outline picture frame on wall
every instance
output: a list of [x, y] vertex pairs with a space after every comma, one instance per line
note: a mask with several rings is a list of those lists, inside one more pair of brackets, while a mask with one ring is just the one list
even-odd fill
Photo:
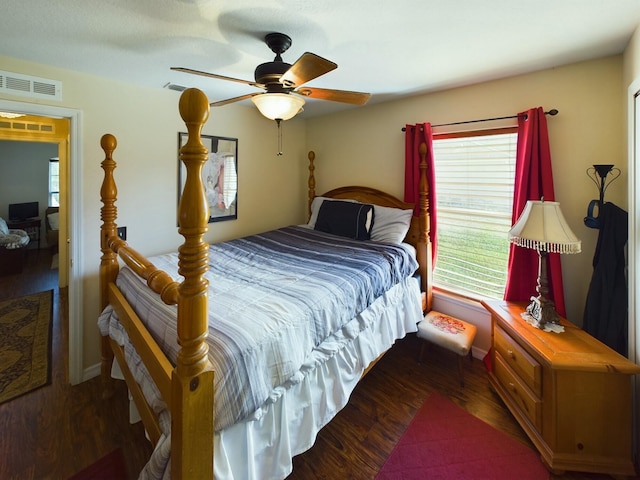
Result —
[[[209, 210], [209, 223], [237, 219], [238, 187], [238, 139], [234, 138], [206, 135], [201, 135], [202, 142], [209, 152], [207, 161], [202, 170], [202, 177]], [[180, 150], [187, 142], [188, 136], [187, 132], [178, 132], [178, 206], [183, 191], [186, 178], [186, 168], [180, 160]]]

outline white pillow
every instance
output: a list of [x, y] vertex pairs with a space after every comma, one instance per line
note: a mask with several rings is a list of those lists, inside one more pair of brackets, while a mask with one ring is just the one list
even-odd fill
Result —
[[47, 218], [49, 222], [49, 224], [52, 230], [58, 230], [59, 228], [59, 214], [60, 213], [57, 212], [47, 215]]
[[385, 207], [374, 205], [374, 223], [371, 232], [371, 240], [375, 241], [393, 243], [397, 244], [402, 242], [409, 231], [411, 220], [413, 213], [412, 209], [403, 210], [398, 208]]
[[[401, 243], [404, 239], [409, 230], [413, 211], [412, 209], [405, 210], [397, 208], [379, 206], [374, 204], [374, 222], [371, 231], [371, 240], [392, 243]], [[318, 212], [324, 200], [334, 201], [335, 200], [354, 202], [359, 203], [354, 200], [348, 199], [336, 199], [318, 196], [313, 199], [311, 207], [311, 215], [308, 224], [309, 227], [313, 229], [317, 220]]]

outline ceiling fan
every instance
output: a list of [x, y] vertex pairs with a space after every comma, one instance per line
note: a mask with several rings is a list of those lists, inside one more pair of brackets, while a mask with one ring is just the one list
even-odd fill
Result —
[[265, 90], [261, 93], [253, 93], [211, 103], [212, 108], [251, 98], [254, 103], [264, 116], [277, 121], [288, 120], [300, 112], [304, 103], [304, 97], [333, 101], [358, 105], [363, 105], [371, 98], [369, 93], [309, 87], [302, 85], [337, 68], [337, 64], [307, 51], [292, 65], [283, 61], [281, 56], [291, 45], [292, 41], [290, 37], [281, 33], [270, 33], [265, 36], [265, 43], [276, 55], [273, 61], [260, 64], [256, 67], [254, 75], [256, 81], [251, 81], [180, 67], [171, 67], [172, 70], [250, 85]]

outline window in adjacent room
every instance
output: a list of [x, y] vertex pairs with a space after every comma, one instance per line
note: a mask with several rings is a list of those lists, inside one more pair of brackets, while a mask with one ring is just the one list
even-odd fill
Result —
[[55, 207], [59, 206], [59, 158], [51, 158], [49, 161], [49, 201], [48, 199], [49, 206]]
[[476, 298], [489, 298], [502, 299], [506, 283], [509, 247], [508, 232], [511, 227], [517, 136], [517, 128], [513, 128], [440, 135], [435, 135], [433, 140], [438, 222], [438, 248], [434, 274], [434, 285], [449, 291]]

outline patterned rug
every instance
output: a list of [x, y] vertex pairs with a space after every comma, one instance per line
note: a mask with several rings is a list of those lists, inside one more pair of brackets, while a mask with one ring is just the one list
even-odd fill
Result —
[[537, 452], [472, 415], [446, 398], [432, 392], [422, 406], [401, 438], [376, 478], [378, 480], [440, 479], [471, 480], [487, 479], [494, 480], [547, 480], [550, 474], [543, 465]]
[[53, 290], [0, 302], [0, 403], [10, 400], [49, 383], [51, 375], [51, 358], [52, 301]]

